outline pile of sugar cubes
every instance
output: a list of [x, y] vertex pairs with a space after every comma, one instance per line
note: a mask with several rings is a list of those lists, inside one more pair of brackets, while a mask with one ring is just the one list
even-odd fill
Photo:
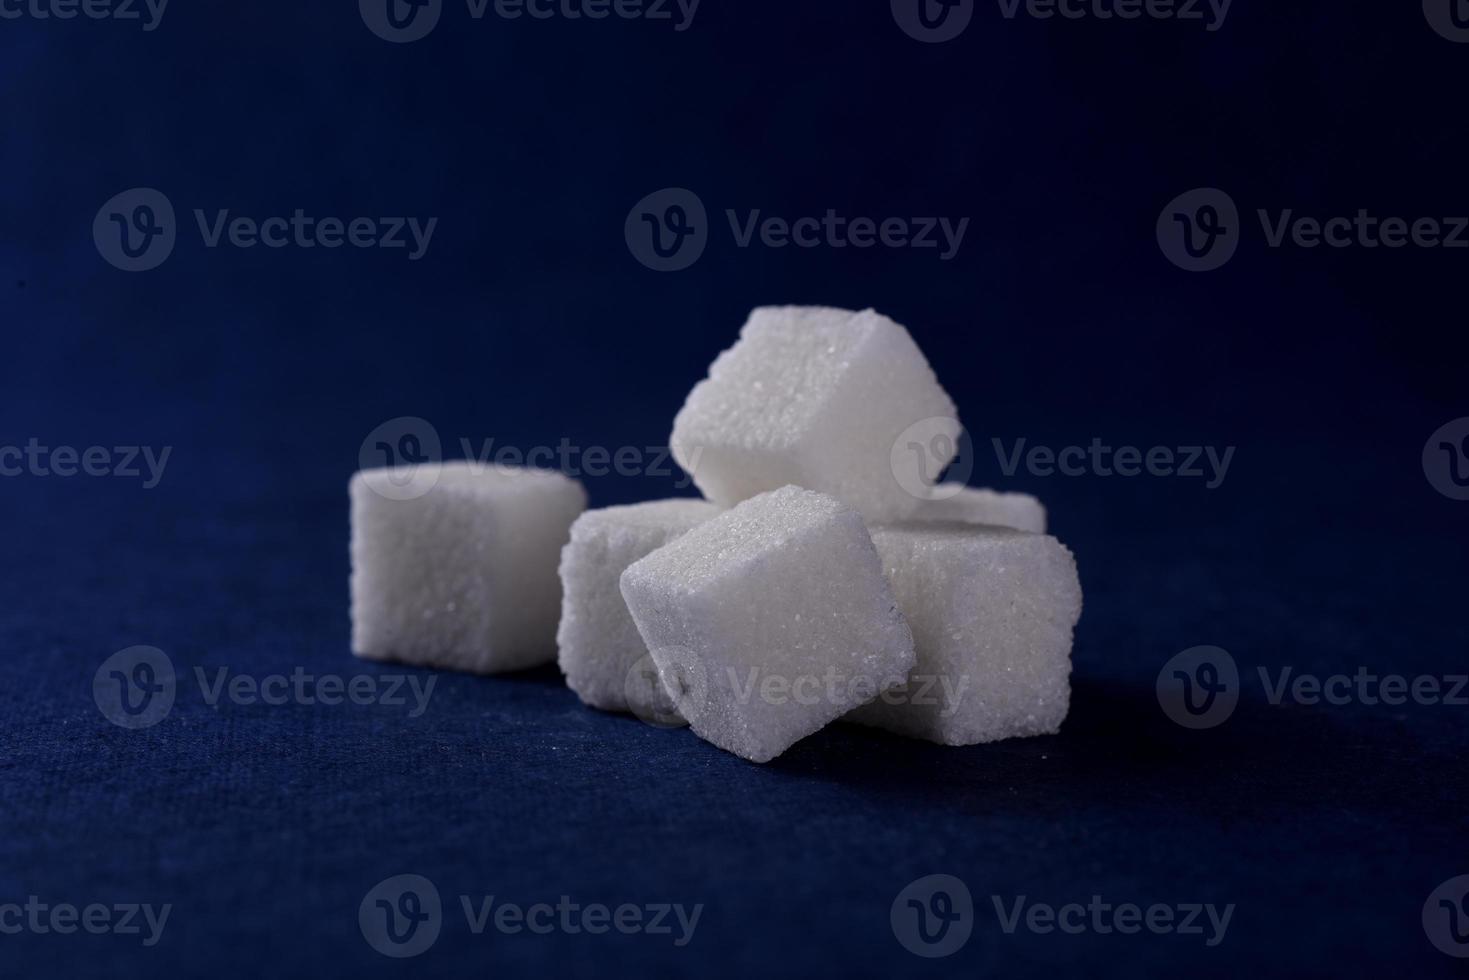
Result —
[[[952, 459], [959, 426], [954, 406], [906, 329], [876, 312], [785, 306], [755, 310], [734, 346], [720, 354], [675, 419], [670, 448], [706, 499], [669, 499], [587, 511], [583, 486], [561, 473], [472, 462], [430, 463], [427, 473], [388, 468], [360, 471], [351, 480], [352, 650], [363, 658], [490, 674], [558, 662], [568, 684], [587, 705], [670, 726], [687, 724], [698, 737], [751, 761], [765, 762], [838, 719], [951, 746], [1057, 731], [1068, 710], [1071, 639], [1081, 611], [1081, 590], [1071, 552], [1045, 532], [1046, 512], [1033, 497], [930, 482]], [[945, 436], [910, 443], [912, 433]]]

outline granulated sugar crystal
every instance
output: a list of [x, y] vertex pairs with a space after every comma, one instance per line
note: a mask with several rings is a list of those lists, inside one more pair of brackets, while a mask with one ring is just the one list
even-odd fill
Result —
[[913, 640], [882, 571], [882, 564], [859, 515], [833, 498], [796, 487], [786, 487], [753, 498], [704, 523], [630, 566], [621, 578], [621, 590], [665, 687], [697, 735], [751, 761], [766, 762], [887, 687], [902, 683], [914, 663]]
[[905, 687], [889, 691], [848, 716], [849, 720], [948, 745], [966, 745], [1006, 738], [1057, 732], [1068, 711], [1073, 631], [1081, 613], [1082, 595], [1071, 552], [1052, 537], [999, 528], [937, 523], [872, 528], [872, 537], [915, 640], [918, 661]]
[[[906, 328], [871, 310], [858, 313], [821, 307], [770, 307], [754, 310], [734, 346], [718, 355], [706, 378], [695, 386], [675, 421], [670, 443], [675, 457], [707, 498], [725, 507], [790, 483], [836, 497], [871, 520], [898, 519], [913, 514], [920, 505], [916, 479], [901, 479], [895, 467], [919, 466], [936, 474], [953, 457], [959, 426], [953, 404]], [[917, 439], [923, 457], [911, 455], [905, 443]]]
[[404, 472], [390, 468], [360, 471], [350, 480], [352, 649], [359, 657], [491, 674], [530, 667], [553, 661], [561, 595], [557, 566], [572, 523], [587, 505], [581, 484], [557, 472], [450, 461], [411, 476], [425, 491], [403, 500]]
[[645, 645], [623, 599], [619, 583], [623, 571], [634, 562], [721, 512], [717, 506], [701, 500], [671, 499], [587, 511], [572, 524], [570, 541], [561, 553], [562, 612], [557, 636], [558, 662], [568, 684], [586, 704], [609, 711], [632, 711], [643, 718], [672, 718], [671, 704], [659, 685]]

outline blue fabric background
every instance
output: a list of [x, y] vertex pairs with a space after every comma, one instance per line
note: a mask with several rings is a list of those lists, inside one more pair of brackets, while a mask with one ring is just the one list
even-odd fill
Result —
[[[173, 446], [164, 480], [1, 478], [0, 901], [172, 903], [160, 945], [117, 936], [0, 935], [3, 976], [678, 976], [1439, 975], [1459, 965], [1430, 946], [1419, 919], [1425, 898], [1442, 881], [1467, 872], [1464, 707], [1271, 706], [1255, 668], [1415, 674], [1463, 671], [1468, 506], [1434, 493], [1419, 464], [1425, 439], [1464, 407], [1463, 252], [1268, 249], [1257, 227], [1224, 270], [1190, 276], [1160, 256], [1153, 226], [1166, 201], [1197, 185], [1226, 188], [1245, 212], [1464, 214], [1462, 89], [1469, 51], [1430, 32], [1417, 6], [1237, 2], [1220, 32], [1182, 23], [1007, 20], [985, 3], [962, 38], [924, 46], [897, 30], [887, 4], [705, 0], [690, 30], [642, 21], [473, 21], [453, 2], [433, 35], [410, 45], [385, 44], [340, 2], [171, 5], [157, 31], [109, 21], [1, 20], [0, 445]], [[952, 750], [834, 725], [761, 768], [676, 732], [584, 709], [552, 669], [499, 679], [440, 674], [430, 708], [207, 705], [188, 683], [167, 720], [136, 733], [111, 726], [92, 703], [92, 673], [114, 651], [144, 643], [166, 650], [181, 672], [399, 674], [348, 654], [346, 482], [367, 432], [396, 415], [428, 418], [444, 439], [515, 445], [661, 445], [683, 396], [757, 303], [872, 305], [911, 326], [976, 438], [974, 482], [1036, 492], [1079, 562], [1087, 604], [1076, 638], [1073, 712], [1060, 736]], [[720, 225], [723, 212], [971, 217], [963, 249], [950, 263], [922, 251], [737, 248], [724, 229], [690, 270], [658, 275], [636, 264], [623, 241], [623, 218], [641, 196], [670, 185], [695, 189]], [[191, 229], [160, 269], [123, 274], [98, 257], [90, 226], [104, 200], [136, 185], [163, 189], [180, 212], [438, 216], [429, 253], [205, 248]], [[492, 894], [503, 900], [705, 904], [693, 943], [677, 949], [665, 936], [472, 936], [453, 913], [435, 947], [411, 961], [378, 956], [358, 932], [357, 903], [382, 878], [425, 874], [446, 897]], [[1207, 949], [1198, 937], [1004, 934], [988, 897], [1111, 901], [1236, 903], [1226, 942]], [[1002, 475], [989, 440], [1238, 447], [1227, 481]], [[1240, 709], [1219, 729], [1185, 732], [1161, 713], [1152, 685], [1173, 654], [1206, 642], [1228, 648], [1245, 674]], [[888, 908], [909, 881], [938, 872], [966, 880], [979, 910], [971, 940], [952, 958], [920, 960], [895, 941]], [[672, 477], [589, 478], [594, 506], [679, 493]]]

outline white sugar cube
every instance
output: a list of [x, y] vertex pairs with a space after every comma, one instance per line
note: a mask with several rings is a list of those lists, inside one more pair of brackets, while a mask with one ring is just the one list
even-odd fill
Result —
[[697, 735], [748, 760], [765, 762], [888, 687], [901, 683], [914, 663], [913, 638], [897, 606], [866, 528], [857, 514], [831, 497], [792, 486], [755, 497], [704, 523], [630, 566], [622, 575], [621, 590], [655, 664], [663, 686]]
[[568, 684], [586, 704], [609, 711], [631, 711], [644, 718], [672, 721], [676, 714], [648, 661], [648, 652], [623, 599], [619, 583], [623, 571], [634, 562], [721, 512], [712, 503], [690, 499], [670, 499], [587, 511], [571, 526], [571, 536], [561, 555], [562, 612], [557, 636], [558, 662]]
[[936, 523], [872, 528], [871, 534], [900, 605], [913, 631], [918, 660], [907, 684], [852, 712], [846, 719], [947, 745], [965, 745], [1057, 731], [1068, 712], [1073, 629], [1081, 614], [1082, 594], [1072, 554], [1054, 538], [1002, 528]]
[[753, 311], [736, 344], [717, 357], [706, 379], [695, 386], [675, 420], [671, 441], [672, 453], [707, 498], [725, 507], [790, 483], [833, 496], [874, 520], [897, 519], [913, 514], [932, 478], [953, 458], [959, 426], [954, 406], [906, 329], [871, 309], [859, 313], [820, 307], [768, 307]]
[[1041, 534], [1045, 534], [1047, 523], [1046, 510], [1037, 498], [1023, 493], [1003, 493], [988, 489], [976, 489], [953, 484], [942, 484], [935, 488], [931, 498], [922, 502], [917, 512], [913, 515], [914, 519], [928, 521], [959, 521], [964, 523], [993, 525]]
[[414, 471], [390, 468], [361, 471], [350, 480], [352, 648], [359, 657], [483, 673], [523, 669], [553, 660], [561, 594], [556, 567], [571, 524], [587, 503], [582, 485], [559, 473], [464, 462], [428, 463]]

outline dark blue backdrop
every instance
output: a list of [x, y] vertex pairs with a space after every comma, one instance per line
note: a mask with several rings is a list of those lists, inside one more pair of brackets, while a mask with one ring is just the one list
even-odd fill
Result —
[[[159, 944], [119, 935], [0, 934], [0, 974], [22, 976], [604, 975], [1031, 975], [1448, 973], [1420, 917], [1433, 889], [1464, 872], [1465, 706], [1270, 704], [1256, 669], [1443, 676], [1463, 669], [1466, 504], [1435, 491], [1420, 457], [1431, 432], [1464, 414], [1463, 250], [1269, 247], [1255, 212], [1448, 218], [1466, 213], [1461, 90], [1469, 49], [1437, 35], [1417, 5], [1236, 2], [1218, 31], [1180, 20], [1042, 19], [979, 2], [960, 37], [930, 45], [903, 33], [887, 3], [704, 0], [686, 31], [675, 20], [475, 17], [451, 0], [426, 38], [396, 45], [374, 36], [353, 4], [171, 4], [158, 22], [52, 17], [0, 0], [2, 82], [0, 447], [172, 447], [162, 479], [41, 475], [37, 465], [1, 479], [0, 902], [172, 904]], [[950, 750], [836, 725], [759, 768], [693, 738], [583, 709], [553, 669], [500, 680], [443, 674], [421, 718], [389, 706], [207, 705], [192, 672], [394, 674], [348, 655], [345, 483], [369, 431], [400, 415], [428, 419], [446, 444], [658, 446], [684, 396], [754, 304], [873, 306], [910, 325], [975, 436], [973, 481], [1037, 493], [1080, 564], [1087, 605], [1076, 639], [1073, 711], [1061, 736]], [[457, 909], [461, 893], [512, 902], [703, 903], [692, 943], [651, 935], [471, 935]], [[724, 212], [971, 219], [951, 261], [925, 249], [737, 246]], [[1227, 936], [1005, 933], [991, 896], [1061, 905], [1096, 895], [1110, 902], [1235, 904]], [[1236, 447], [1226, 480], [1002, 474], [990, 440], [1031, 444]], [[263, 217], [437, 217], [422, 259], [398, 249], [206, 246], [192, 212]], [[1200, 643], [1227, 648], [1244, 677], [1238, 710], [1223, 726], [1192, 732], [1167, 720], [1153, 690], [1165, 660]], [[92, 676], [108, 655], [139, 643], [164, 649], [183, 678], [172, 714], [143, 731], [110, 725], [92, 699]], [[435, 946], [412, 960], [381, 957], [358, 931], [357, 906], [379, 880], [423, 874], [443, 893], [447, 919]], [[935, 872], [959, 876], [974, 894], [973, 936], [952, 957], [914, 957], [890, 929], [889, 908], [907, 883]], [[1161, 251], [1154, 225], [1172, 198], [1199, 186], [1222, 188], [1239, 208], [1238, 253], [1216, 272], [1185, 273]], [[632, 205], [668, 186], [691, 189], [709, 210], [707, 250], [684, 271], [650, 272], [623, 238]], [[138, 186], [159, 189], [176, 210], [174, 251], [152, 271], [125, 273], [104, 260], [92, 230], [104, 201]], [[587, 478], [595, 506], [677, 493], [672, 476]]]

